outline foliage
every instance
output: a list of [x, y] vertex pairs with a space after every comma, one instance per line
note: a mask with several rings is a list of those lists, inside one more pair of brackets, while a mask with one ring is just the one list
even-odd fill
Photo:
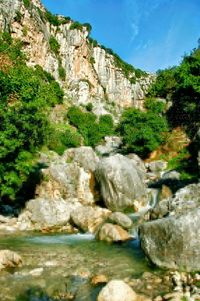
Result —
[[70, 30], [76, 29], [82, 31], [84, 27], [86, 28], [89, 33], [91, 32], [92, 28], [91, 24], [87, 23], [82, 24], [76, 21], [72, 23], [70, 27]]
[[68, 127], [61, 128], [53, 126], [51, 126], [51, 130], [48, 138], [48, 142], [47, 145], [49, 149], [54, 151], [58, 153], [60, 155], [62, 155], [64, 151], [68, 148], [73, 147], [77, 147], [81, 145], [81, 135], [76, 132], [77, 131]]
[[94, 39], [90, 37], [88, 39], [89, 42], [93, 47], [97, 47], [98, 45], [98, 44], [97, 40]]
[[58, 16], [51, 13], [50, 11], [46, 10], [45, 15], [45, 17], [50, 24], [54, 26], [60, 26], [60, 25], [69, 23], [71, 20], [71, 18], [69, 17], [58, 17]]
[[16, 42], [12, 42], [5, 33], [0, 39], [0, 54], [7, 55], [10, 61], [9, 68], [5, 71], [0, 65], [0, 96], [1, 100], [0, 105], [0, 197], [10, 199], [14, 199], [16, 194], [28, 178], [30, 173], [33, 172], [35, 164], [35, 155], [37, 150], [46, 142], [49, 131], [49, 123], [47, 115], [49, 108], [57, 103], [62, 103], [63, 93], [59, 86], [49, 74], [45, 72], [38, 66], [34, 69], [26, 66], [24, 57], [20, 50], [20, 44]]
[[55, 37], [51, 36], [50, 37], [49, 42], [50, 48], [53, 53], [57, 55], [59, 52], [60, 46], [58, 42]]
[[77, 22], [73, 22], [70, 26], [70, 30], [72, 30], [76, 29], [82, 31], [83, 29], [83, 25], [80, 23], [76, 21]]
[[123, 143], [126, 150], [130, 152], [134, 152], [142, 157], [146, 157], [149, 153], [156, 149], [164, 140], [163, 133], [168, 130], [167, 122], [165, 118], [153, 112], [143, 112], [137, 109], [130, 108], [130, 109], [125, 110], [123, 114], [119, 125], [118, 130], [123, 139]]
[[91, 102], [87, 104], [86, 107], [85, 107], [87, 111], [91, 112], [93, 109], [93, 104]]
[[85, 26], [89, 34], [92, 30], [92, 28], [91, 24], [88, 23], [84, 23], [83, 26], [84, 28]]
[[152, 112], [160, 114], [164, 112], [165, 107], [165, 103], [161, 101], [157, 101], [155, 98], [147, 98], [145, 101], [145, 107], [148, 111], [152, 111]]
[[75, 106], [72, 106], [68, 111], [67, 116], [69, 120], [70, 123], [78, 129], [78, 131], [82, 136], [84, 140], [84, 144], [86, 145], [93, 146], [97, 145], [101, 140], [104, 137], [111, 134], [113, 131], [113, 124], [112, 117], [110, 116], [104, 115], [100, 117], [99, 122], [97, 121], [97, 117], [91, 112], [84, 112], [79, 108]]
[[173, 126], [184, 126], [187, 130], [190, 135], [193, 136], [200, 124], [200, 118], [199, 120], [200, 112], [200, 49], [195, 49], [188, 55], [184, 57], [182, 62], [180, 66], [164, 70], [158, 72], [158, 76], [156, 81], [153, 85], [150, 90], [150, 95], [160, 97], [164, 97], [172, 101], [172, 106], [168, 113], [169, 120]]
[[25, 8], [29, 8], [31, 3], [31, 1], [29, 0], [23, 0], [23, 1]]
[[60, 79], [64, 81], [66, 77], [66, 72], [64, 68], [62, 67], [61, 60], [59, 60], [58, 72], [59, 74]]

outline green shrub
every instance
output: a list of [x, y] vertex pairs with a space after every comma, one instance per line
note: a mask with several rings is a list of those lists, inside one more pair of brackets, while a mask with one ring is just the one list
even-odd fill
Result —
[[118, 131], [123, 139], [123, 143], [125, 148], [128, 152], [134, 152], [140, 156], [145, 157], [151, 152], [157, 148], [163, 141], [164, 143], [164, 138], [163, 133], [168, 131], [168, 127], [166, 119], [164, 117], [160, 116], [156, 113], [150, 112], [143, 112], [137, 109], [130, 108], [124, 111], [118, 129]]
[[87, 30], [90, 35], [91, 30], [92, 32], [92, 28], [91, 24], [87, 23], [82, 24], [83, 27], [86, 27]]
[[152, 111], [151, 112], [160, 114], [164, 112], [165, 108], [165, 103], [161, 102], [163, 101], [158, 101], [154, 98], [147, 98], [145, 101], [145, 107], [148, 111]]
[[90, 59], [89, 60], [92, 65], [95, 64], [95, 61], [94, 57], [90, 57]]
[[104, 137], [110, 134], [113, 126], [112, 117], [110, 116], [102, 116], [98, 123], [96, 115], [91, 112], [84, 112], [79, 108], [75, 106], [72, 106], [68, 111], [67, 116], [71, 124], [77, 128], [79, 133], [80, 133], [84, 140], [84, 144], [86, 145], [93, 146], [97, 145], [101, 140]]
[[51, 36], [50, 35], [49, 43], [51, 51], [55, 54], [58, 55], [59, 53], [60, 46], [58, 42], [55, 37]]
[[58, 17], [58, 16], [53, 14], [49, 11], [47, 10], [45, 13], [45, 17], [48, 22], [52, 25], [55, 26], [59, 26], [63, 24], [69, 23], [71, 20], [71, 18], [69, 17]]
[[83, 25], [80, 23], [76, 21], [77, 22], [73, 22], [70, 26], [70, 30], [72, 30], [76, 29], [82, 31], [83, 29]]
[[64, 68], [63, 68], [60, 59], [59, 62], [58, 71], [60, 79], [64, 81], [66, 77], [66, 72]]
[[54, 127], [52, 127], [51, 130], [51, 132], [49, 136], [47, 145], [49, 149], [54, 151], [58, 153], [60, 155], [62, 155], [64, 151], [68, 148], [72, 147], [76, 147], [80, 146], [81, 142], [81, 135], [76, 132], [76, 131], [69, 128], [63, 129], [58, 129]]
[[25, 8], [29, 8], [31, 3], [31, 0], [23, 0], [23, 1]]
[[86, 110], [90, 112], [93, 110], [93, 104], [92, 103], [88, 103], [86, 106]]
[[94, 38], [89, 37], [88, 40], [90, 44], [94, 47], [97, 47], [98, 45], [98, 44], [97, 40], [92, 39]]

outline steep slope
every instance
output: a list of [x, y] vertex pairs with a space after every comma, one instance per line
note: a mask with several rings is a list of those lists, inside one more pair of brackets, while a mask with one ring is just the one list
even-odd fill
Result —
[[[30, 66], [39, 65], [52, 74], [61, 85], [65, 91], [66, 99], [76, 104], [83, 104], [92, 103], [94, 112], [98, 115], [111, 111], [119, 112], [122, 108], [132, 106], [141, 107], [147, 89], [154, 78], [155, 77], [149, 74], [141, 73], [139, 78], [132, 67], [130, 70], [130, 65], [123, 62], [109, 51], [99, 45], [89, 37], [90, 28], [87, 24], [82, 26], [68, 18], [60, 16], [53, 16], [47, 12], [39, 0], [8, 0], [6, 1], [0, 0], [0, 30], [9, 30], [13, 37], [19, 39], [23, 42], [23, 48], [28, 57], [28, 63]], [[122, 70], [127, 68], [129, 70]]]

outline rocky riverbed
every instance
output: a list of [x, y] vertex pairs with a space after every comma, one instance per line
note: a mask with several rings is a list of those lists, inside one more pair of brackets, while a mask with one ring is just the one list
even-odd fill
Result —
[[[192, 301], [200, 299], [199, 285], [200, 239], [199, 225], [200, 183], [181, 186], [180, 175], [175, 171], [168, 171], [166, 161], [156, 161], [149, 163], [145, 163], [135, 154], [124, 155], [116, 153], [116, 144], [108, 146], [107, 155], [96, 153], [91, 147], [82, 147], [65, 151], [62, 157], [52, 152], [41, 153], [40, 162], [44, 167], [42, 171], [42, 178], [35, 191], [35, 198], [27, 201], [24, 207], [12, 209], [4, 205], [0, 219], [0, 248], [2, 253], [0, 277], [0, 299], [5, 300], [30, 301], [57, 300], [118, 301], [115, 295], [111, 296], [112, 292], [117, 291], [116, 282], [121, 288], [120, 301], [127, 301], [134, 296], [135, 300], [188, 300]], [[17, 251], [21, 259], [16, 255], [1, 250]], [[104, 285], [105, 289], [99, 293]], [[114, 280], [124, 281], [118, 283]], [[8, 255], [8, 263], [5, 262]]]

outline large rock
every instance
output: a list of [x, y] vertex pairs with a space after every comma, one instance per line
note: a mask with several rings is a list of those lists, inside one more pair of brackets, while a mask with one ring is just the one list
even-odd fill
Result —
[[95, 173], [96, 177], [100, 184], [101, 192], [102, 196], [107, 207], [113, 211], [121, 211], [125, 209], [134, 205], [134, 200], [141, 198], [146, 192], [144, 181], [145, 174], [142, 174], [136, 165], [130, 160], [122, 155], [116, 154], [116, 155], [103, 159], [98, 163], [97, 168]]
[[115, 212], [111, 214], [108, 219], [111, 223], [117, 224], [126, 229], [130, 229], [133, 225], [133, 223], [131, 219], [126, 215], [120, 212]]
[[151, 215], [153, 219], [160, 218], [161, 218], [168, 215], [174, 215], [181, 214], [188, 211], [189, 210], [200, 207], [200, 183], [196, 184], [191, 184], [177, 191], [173, 198], [167, 198], [158, 202], [156, 206], [152, 209]]
[[100, 229], [97, 235], [97, 238], [102, 241], [113, 242], [125, 241], [131, 239], [131, 237], [128, 232], [124, 230], [121, 226], [108, 223], [105, 223]]
[[58, 200], [44, 199], [40, 198], [38, 199], [34, 199], [27, 202], [26, 207], [24, 211], [18, 218], [18, 225], [21, 230], [36, 229], [61, 226], [65, 225], [69, 222], [71, 213], [72, 211], [77, 210], [81, 207], [81, 204], [75, 200], [74, 202], [66, 201], [62, 199]]
[[22, 263], [22, 258], [16, 253], [12, 251], [8, 250], [0, 250], [0, 270], [5, 268], [12, 267], [20, 266]]
[[82, 206], [77, 209], [79, 210], [74, 210], [71, 214], [71, 218], [74, 224], [83, 231], [85, 232], [89, 232], [94, 233], [97, 229], [107, 218], [111, 213], [109, 210], [98, 207], [96, 207]]
[[120, 280], [112, 280], [101, 290], [98, 296], [97, 301], [135, 301], [137, 300], [137, 296], [135, 292], [133, 291], [131, 287], [124, 282]]
[[66, 162], [75, 162], [86, 171], [91, 171], [93, 172], [96, 168], [97, 162], [98, 164], [99, 159], [91, 147], [83, 146], [82, 147], [76, 148], [72, 148], [65, 151], [62, 157]]
[[74, 198], [79, 200], [82, 204], [86, 205], [93, 204], [95, 200], [94, 201], [93, 190], [92, 192], [93, 187], [94, 177], [92, 173], [88, 171], [84, 170], [84, 168], [79, 166], [79, 164], [75, 162], [70, 163], [66, 163], [63, 158], [59, 158], [59, 159], [51, 163], [48, 168], [42, 170], [43, 176], [43, 181], [38, 186], [36, 190], [36, 194], [38, 198], [53, 199], [69, 199]]
[[162, 268], [183, 269], [187, 271], [195, 271], [200, 270], [200, 208], [186, 211], [186, 213], [175, 216], [171, 216], [153, 221], [145, 223], [140, 227], [140, 231], [141, 245], [144, 251], [153, 263]]

